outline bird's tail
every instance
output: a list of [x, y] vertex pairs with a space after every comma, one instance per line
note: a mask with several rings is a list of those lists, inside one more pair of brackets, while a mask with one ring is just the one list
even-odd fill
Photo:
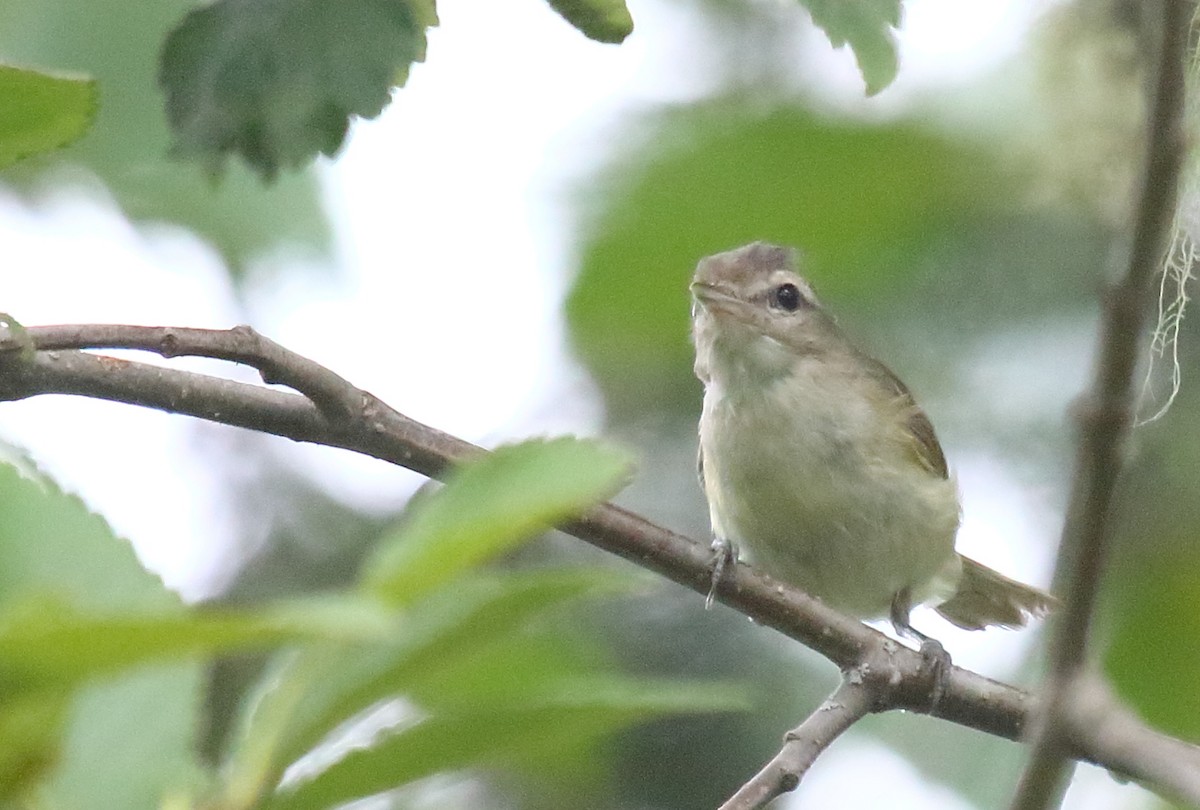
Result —
[[960, 555], [962, 566], [962, 575], [956, 591], [952, 597], [934, 608], [946, 619], [963, 629], [976, 630], [993, 625], [1009, 628], [1023, 627], [1030, 617], [1041, 617], [1058, 604], [1058, 600], [1050, 594], [1006, 577], [986, 566]]

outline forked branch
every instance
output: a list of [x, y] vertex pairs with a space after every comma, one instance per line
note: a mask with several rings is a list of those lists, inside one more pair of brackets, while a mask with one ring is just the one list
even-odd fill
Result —
[[[246, 327], [226, 331], [102, 325], [83, 325], [16, 328], [0, 319], [0, 402], [50, 394], [70, 394], [140, 405], [303, 441], [348, 449], [441, 479], [456, 464], [485, 451], [469, 443], [411, 420], [314, 362], [256, 336]], [[868, 671], [885, 676], [889, 685], [872, 710], [900, 708], [926, 712], [949, 721], [1009, 739], [1020, 739], [1034, 711], [1034, 699], [1022, 691], [955, 666], [947, 675], [944, 693], [931, 710], [931, 686], [921, 655], [794, 589], [738, 564], [722, 579], [716, 595], [722, 602], [816, 650], [846, 672], [871, 661]], [[710, 588], [710, 548], [607, 503], [561, 528], [567, 532], [705, 595]], [[1200, 772], [1200, 749], [1157, 733], [1130, 715], [1130, 723], [1121, 729], [1123, 751], [1134, 753], [1117, 761], [1110, 747], [1081, 734], [1069, 745], [1070, 755], [1119, 770], [1164, 792], [1200, 804], [1200, 786], [1179, 777], [1180, 772]], [[320, 392], [321, 407], [302, 394], [82, 351], [113, 348], [138, 349], [170, 356], [193, 355], [231, 360], [259, 369], [270, 380], [284, 380], [297, 391]], [[1164, 769], [1136, 755], [1137, 750], [1172, 750], [1175, 769]]]

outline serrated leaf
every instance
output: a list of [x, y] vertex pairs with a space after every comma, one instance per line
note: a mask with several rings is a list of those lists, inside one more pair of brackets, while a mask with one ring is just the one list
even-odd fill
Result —
[[684, 711], [715, 711], [745, 709], [748, 703], [742, 691], [728, 686], [640, 681], [614, 676], [593, 676], [534, 686], [535, 695], [524, 695], [513, 701], [491, 699], [468, 711], [442, 713], [389, 736], [369, 748], [353, 751], [312, 779], [276, 794], [266, 806], [289, 810], [330, 807], [349, 800], [381, 792], [436, 773], [478, 764], [509, 765], [534, 764], [563, 746], [599, 737], [653, 716]]
[[629, 455], [605, 444], [574, 439], [557, 439], [506, 446], [467, 465], [455, 473], [442, 490], [416, 504], [405, 526], [383, 543], [377, 556], [365, 566], [364, 581], [377, 595], [396, 604], [410, 604], [441, 587], [455, 577], [614, 494], [624, 482], [631, 468]]
[[424, 59], [426, 7], [420, 14], [409, 2], [379, 0], [222, 0], [191, 12], [168, 37], [161, 56], [159, 80], [167, 95], [167, 116], [173, 131], [176, 152], [196, 159], [215, 172], [230, 154], [239, 155], [264, 178], [273, 178], [282, 167], [297, 167], [320, 154], [332, 155], [342, 146], [352, 116], [373, 118], [387, 105], [393, 85], [404, 77], [412, 63]]
[[[0, 664], [0, 797], [39, 784], [49, 795], [47, 807], [138, 806], [122, 799], [130, 794], [117, 788], [97, 793], [97, 772], [109, 773], [127, 789], [145, 795], [161, 789], [189, 767], [200, 673], [194, 665], [170, 673], [150, 672], [137, 684], [156, 683], [152, 701], [141, 693], [135, 709], [112, 698], [127, 691], [131, 682], [123, 677], [79, 692], [72, 677], [38, 677], [44, 660], [56, 658], [66, 667], [75, 648], [26, 646], [19, 660], [5, 658]], [[181, 610], [179, 599], [139, 565], [128, 543], [114, 536], [109, 527], [77, 498], [64, 493], [25, 463], [20, 471], [8, 464], [0, 464], [0, 611], [10, 619], [35, 600], [65, 599], [87, 616], [118, 612], [135, 618]], [[140, 711], [156, 721], [138, 730], [138, 743], [154, 750], [154, 759], [132, 776], [112, 766], [114, 752], [122, 750], [119, 737], [132, 731], [114, 724], [112, 712], [126, 718]], [[18, 628], [18, 636], [34, 628]]]
[[0, 464], [0, 560], [0, 607], [33, 594], [50, 593], [66, 598], [79, 608], [100, 611], [160, 611], [179, 606], [179, 598], [164, 587], [159, 579], [140, 565], [129, 542], [115, 536], [103, 518], [90, 511], [78, 497], [62, 492], [57, 485], [26, 464], [21, 471], [9, 464]]
[[[21, 471], [7, 464], [0, 465], [0, 686], [0, 798], [38, 786], [52, 807], [157, 807], [163, 791], [197, 766], [192, 758], [203, 671], [198, 663], [161, 666], [162, 662], [189, 659], [207, 651], [275, 643], [299, 638], [380, 638], [388, 632], [387, 610], [357, 596], [341, 600], [289, 602], [248, 615], [187, 610], [155, 577], [140, 566], [128, 543], [114, 535], [102, 519], [24, 463]], [[136, 757], [137, 768], [124, 768], [124, 756]], [[106, 674], [104, 681], [84, 679]]]
[[33, 154], [58, 149], [80, 138], [89, 128], [94, 120], [97, 103], [97, 90], [95, 81], [81, 76], [55, 75], [8, 66], [0, 66], [0, 169]]
[[101, 90], [96, 120], [84, 139], [40, 159], [19, 163], [5, 172], [15, 191], [37, 209], [49, 183], [60, 184], [83, 173], [100, 178], [124, 214], [136, 223], [175, 224], [192, 230], [220, 253], [236, 277], [252, 262], [283, 247], [288, 253], [301, 252], [316, 260], [328, 254], [332, 230], [321, 202], [317, 178], [311, 173], [289, 174], [268, 188], [242, 165], [232, 162], [215, 189], [211, 176], [194, 165], [169, 157], [171, 138], [163, 108], [163, 95], [155, 89], [156, 75], [164, 39], [188, 11], [202, 4], [191, 0], [158, 0], [152, 3], [129, 3], [122, 0], [41, 0], [4, 4], [0, 38], [0, 53], [26, 64], [52, 66], [95, 78]]
[[815, 24], [824, 30], [835, 48], [849, 43], [865, 81], [867, 95], [874, 95], [888, 86], [895, 78], [898, 68], [897, 48], [894, 30], [901, 22], [901, 0], [799, 0], [808, 10]]
[[624, 0], [547, 0], [548, 4], [561, 16], [578, 30], [589, 38], [600, 42], [611, 43], [620, 43], [633, 31], [634, 23]]

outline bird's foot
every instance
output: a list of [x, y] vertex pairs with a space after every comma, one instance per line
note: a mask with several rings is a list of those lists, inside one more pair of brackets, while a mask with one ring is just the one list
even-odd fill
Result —
[[923, 677], [928, 679], [930, 686], [930, 696], [929, 709], [931, 713], [936, 709], [945, 693], [950, 672], [953, 665], [951, 657], [940, 642], [927, 636], [922, 636], [920, 644], [920, 654], [922, 658], [921, 672]]
[[730, 567], [736, 564], [737, 554], [734, 544], [724, 538], [714, 538], [711, 545], [712, 557], [710, 562], [711, 574], [710, 587], [705, 600], [705, 610], [711, 609], [714, 602], [716, 593], [722, 578]]
[[940, 642], [930, 637], [913, 627], [909, 620], [912, 604], [910, 591], [906, 588], [896, 594], [891, 605], [890, 619], [897, 633], [904, 637], [917, 641], [922, 659], [921, 673], [929, 684], [930, 697], [928, 710], [931, 714], [939, 704], [946, 690], [950, 671], [953, 665], [951, 657]]

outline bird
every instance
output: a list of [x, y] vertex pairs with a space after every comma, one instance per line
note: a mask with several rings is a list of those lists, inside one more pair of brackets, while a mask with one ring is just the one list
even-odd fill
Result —
[[1048, 612], [1057, 602], [1049, 593], [1010, 578], [954, 550], [961, 512], [958, 490], [933, 426], [906, 386], [889, 368], [857, 347], [823, 306], [800, 270], [801, 255], [795, 249], [759, 242], [701, 259], [691, 282], [695, 373], [705, 387], [699, 429], [699, 472], [717, 544], [741, 551], [766, 574], [793, 585], [838, 610], [863, 620], [889, 618], [899, 634], [941, 649], [933, 639], [912, 627], [909, 615], [915, 606], [928, 604], [950, 623], [971, 631], [993, 626], [1017, 628]]

